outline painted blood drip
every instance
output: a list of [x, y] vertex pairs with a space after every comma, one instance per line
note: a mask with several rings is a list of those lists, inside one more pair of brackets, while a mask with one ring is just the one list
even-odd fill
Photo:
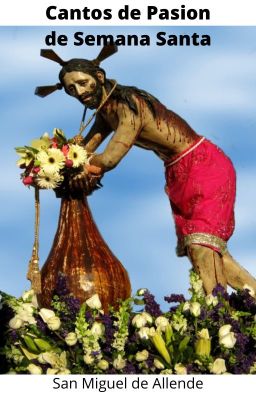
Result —
[[160, 103], [155, 102], [154, 105], [156, 117], [157, 130], [159, 128], [162, 120], [166, 124], [168, 131], [167, 136], [168, 134], [168, 140], [170, 139], [174, 145], [177, 141], [181, 142], [192, 143], [198, 136], [187, 123], [187, 122], [170, 110], [166, 108]]

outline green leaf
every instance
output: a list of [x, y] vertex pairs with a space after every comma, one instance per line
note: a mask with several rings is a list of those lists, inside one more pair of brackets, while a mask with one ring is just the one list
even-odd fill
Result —
[[58, 137], [65, 138], [65, 135], [63, 130], [59, 128], [55, 128], [53, 131], [53, 133], [54, 137]]
[[25, 146], [25, 150], [26, 149], [33, 153], [33, 154], [37, 154], [39, 151], [39, 150], [33, 147], [29, 146]]
[[38, 353], [38, 349], [34, 342], [34, 340], [30, 337], [26, 335], [24, 337], [24, 341], [29, 350], [33, 352], [34, 353]]
[[48, 342], [44, 340], [39, 338], [35, 338], [34, 341], [36, 345], [40, 351], [48, 351], [52, 349], [52, 347]]
[[168, 324], [165, 331], [165, 339], [167, 346], [171, 343], [173, 335], [173, 332], [172, 328], [170, 324]]
[[170, 354], [173, 355], [174, 351], [173, 345], [169, 345], [168, 348]]
[[56, 128], [53, 130], [53, 134], [56, 139], [57, 139], [60, 144], [64, 144], [67, 143], [67, 140], [64, 133], [62, 129]]
[[185, 336], [179, 344], [179, 348], [178, 348], [180, 352], [183, 352], [186, 348], [190, 340], [190, 337], [189, 336]]
[[27, 150], [24, 146], [22, 147], [15, 147], [15, 151], [19, 154], [23, 154], [27, 152]]

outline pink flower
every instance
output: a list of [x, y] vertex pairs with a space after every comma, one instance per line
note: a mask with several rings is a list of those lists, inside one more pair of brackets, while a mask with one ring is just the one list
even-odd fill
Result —
[[69, 145], [63, 145], [62, 147], [62, 151], [65, 156], [67, 157], [69, 150]]
[[34, 167], [32, 171], [33, 173], [38, 174], [39, 170], [40, 172], [40, 167]]
[[73, 161], [69, 159], [66, 159], [65, 164], [66, 167], [71, 168], [73, 165]]
[[24, 177], [22, 181], [24, 185], [29, 185], [33, 184], [33, 177], [31, 176], [28, 176]]
[[58, 143], [56, 138], [52, 138], [54, 139], [51, 139], [52, 143], [51, 147], [54, 148], [58, 148]]

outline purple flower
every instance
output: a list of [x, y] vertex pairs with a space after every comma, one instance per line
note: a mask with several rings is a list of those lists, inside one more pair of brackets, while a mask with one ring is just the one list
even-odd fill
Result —
[[123, 371], [124, 374], [137, 374], [138, 372], [136, 368], [132, 363], [128, 362], [127, 362], [125, 367]]
[[91, 311], [86, 311], [85, 316], [85, 318], [87, 322], [92, 324], [94, 321], [94, 319], [93, 319]]
[[187, 368], [187, 374], [193, 374], [194, 373], [193, 369], [193, 365], [192, 364], [188, 364], [186, 368]]
[[172, 306], [174, 307], [170, 307], [169, 312], [174, 313], [175, 313], [176, 309], [177, 311], [178, 306]]
[[61, 328], [60, 331], [60, 335], [65, 338], [67, 336], [69, 332], [69, 331], [63, 328]]
[[107, 354], [111, 354], [112, 351], [111, 344], [113, 340], [114, 334], [117, 328], [113, 327], [113, 322], [110, 316], [106, 314], [101, 316], [101, 322], [104, 324], [105, 328], [105, 341], [102, 347]]
[[208, 312], [208, 314], [209, 318], [213, 320], [215, 322], [217, 322], [221, 320], [223, 316], [220, 311], [224, 306], [223, 304], [219, 302], [212, 310]]
[[207, 310], [205, 308], [201, 307], [201, 312], [199, 316], [199, 319], [203, 321], [206, 319], [207, 319]]
[[239, 348], [239, 350], [244, 352], [246, 347], [249, 342], [249, 337], [241, 333], [236, 333], [235, 336], [237, 340], [237, 344], [236, 348]]
[[239, 321], [238, 321], [234, 319], [228, 314], [224, 315], [224, 323], [226, 324], [230, 324], [232, 326], [232, 330], [235, 332], [240, 332], [240, 325]]
[[91, 354], [96, 357], [97, 356], [100, 354], [100, 351], [92, 351], [92, 353]]
[[64, 323], [65, 322], [74, 321], [78, 312], [79, 312], [80, 306], [80, 302], [78, 299], [71, 295], [67, 284], [67, 280], [66, 276], [62, 273], [59, 273], [57, 278], [56, 287], [53, 294], [58, 296], [60, 302], [63, 302], [66, 306], [66, 310], [60, 313], [60, 316]]
[[146, 361], [147, 366], [148, 364], [148, 368], [152, 368], [154, 365], [154, 356], [151, 354], [149, 354], [149, 356], [147, 360]]
[[239, 357], [237, 357], [236, 362], [233, 366], [230, 366], [230, 371], [234, 374], [248, 374], [251, 366], [254, 364], [255, 360], [255, 352], [254, 354], [242, 355]]
[[56, 285], [54, 293], [58, 295], [59, 297], [64, 296], [69, 294], [70, 292], [68, 288], [66, 276], [62, 273], [59, 273], [57, 278]]
[[11, 342], [15, 343], [19, 338], [19, 337], [16, 330], [11, 330], [9, 334]]
[[166, 302], [171, 303], [181, 303], [185, 302], [185, 297], [181, 294], [172, 294], [169, 296], [165, 296], [164, 299]]
[[249, 294], [249, 290], [245, 288], [245, 290], [238, 291], [237, 293], [233, 292], [230, 296], [230, 305], [237, 310], [244, 311], [248, 311], [252, 313], [253, 315], [256, 314], [256, 300]]
[[226, 290], [222, 285], [218, 284], [217, 284], [215, 288], [214, 288], [212, 292], [213, 296], [216, 296], [221, 297], [226, 300], [228, 301], [229, 299], [229, 295]]
[[153, 317], [157, 317], [161, 315], [162, 313], [159, 305], [155, 300], [155, 296], [153, 296], [147, 289], [144, 294], [145, 307], [145, 311], [152, 315]]
[[190, 363], [192, 364], [188, 364], [186, 368], [187, 368], [187, 374], [200, 374], [201, 372], [200, 367], [199, 365], [195, 363]]
[[37, 316], [35, 316], [37, 328], [43, 333], [45, 333], [47, 329], [47, 325], [46, 324], [42, 319], [41, 317]]
[[67, 307], [69, 314], [70, 319], [74, 320], [76, 317], [76, 316], [80, 309], [80, 301], [76, 298], [70, 295], [71, 296], [65, 296], [63, 299]]

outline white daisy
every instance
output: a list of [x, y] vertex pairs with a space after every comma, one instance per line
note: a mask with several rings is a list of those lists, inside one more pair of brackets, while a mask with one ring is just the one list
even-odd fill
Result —
[[68, 155], [68, 159], [72, 160], [73, 162], [73, 167], [78, 167], [85, 163], [88, 157], [87, 151], [82, 147], [78, 145], [74, 144], [76, 145], [70, 145]]
[[50, 173], [43, 170], [40, 170], [37, 176], [36, 181], [37, 184], [40, 188], [45, 189], [54, 189], [60, 185], [60, 184], [63, 180], [63, 176], [56, 172]]
[[37, 155], [37, 160], [40, 161], [40, 167], [47, 173], [52, 173], [57, 172], [64, 167], [65, 159], [65, 157], [60, 149], [52, 148], [45, 151], [40, 151]]

